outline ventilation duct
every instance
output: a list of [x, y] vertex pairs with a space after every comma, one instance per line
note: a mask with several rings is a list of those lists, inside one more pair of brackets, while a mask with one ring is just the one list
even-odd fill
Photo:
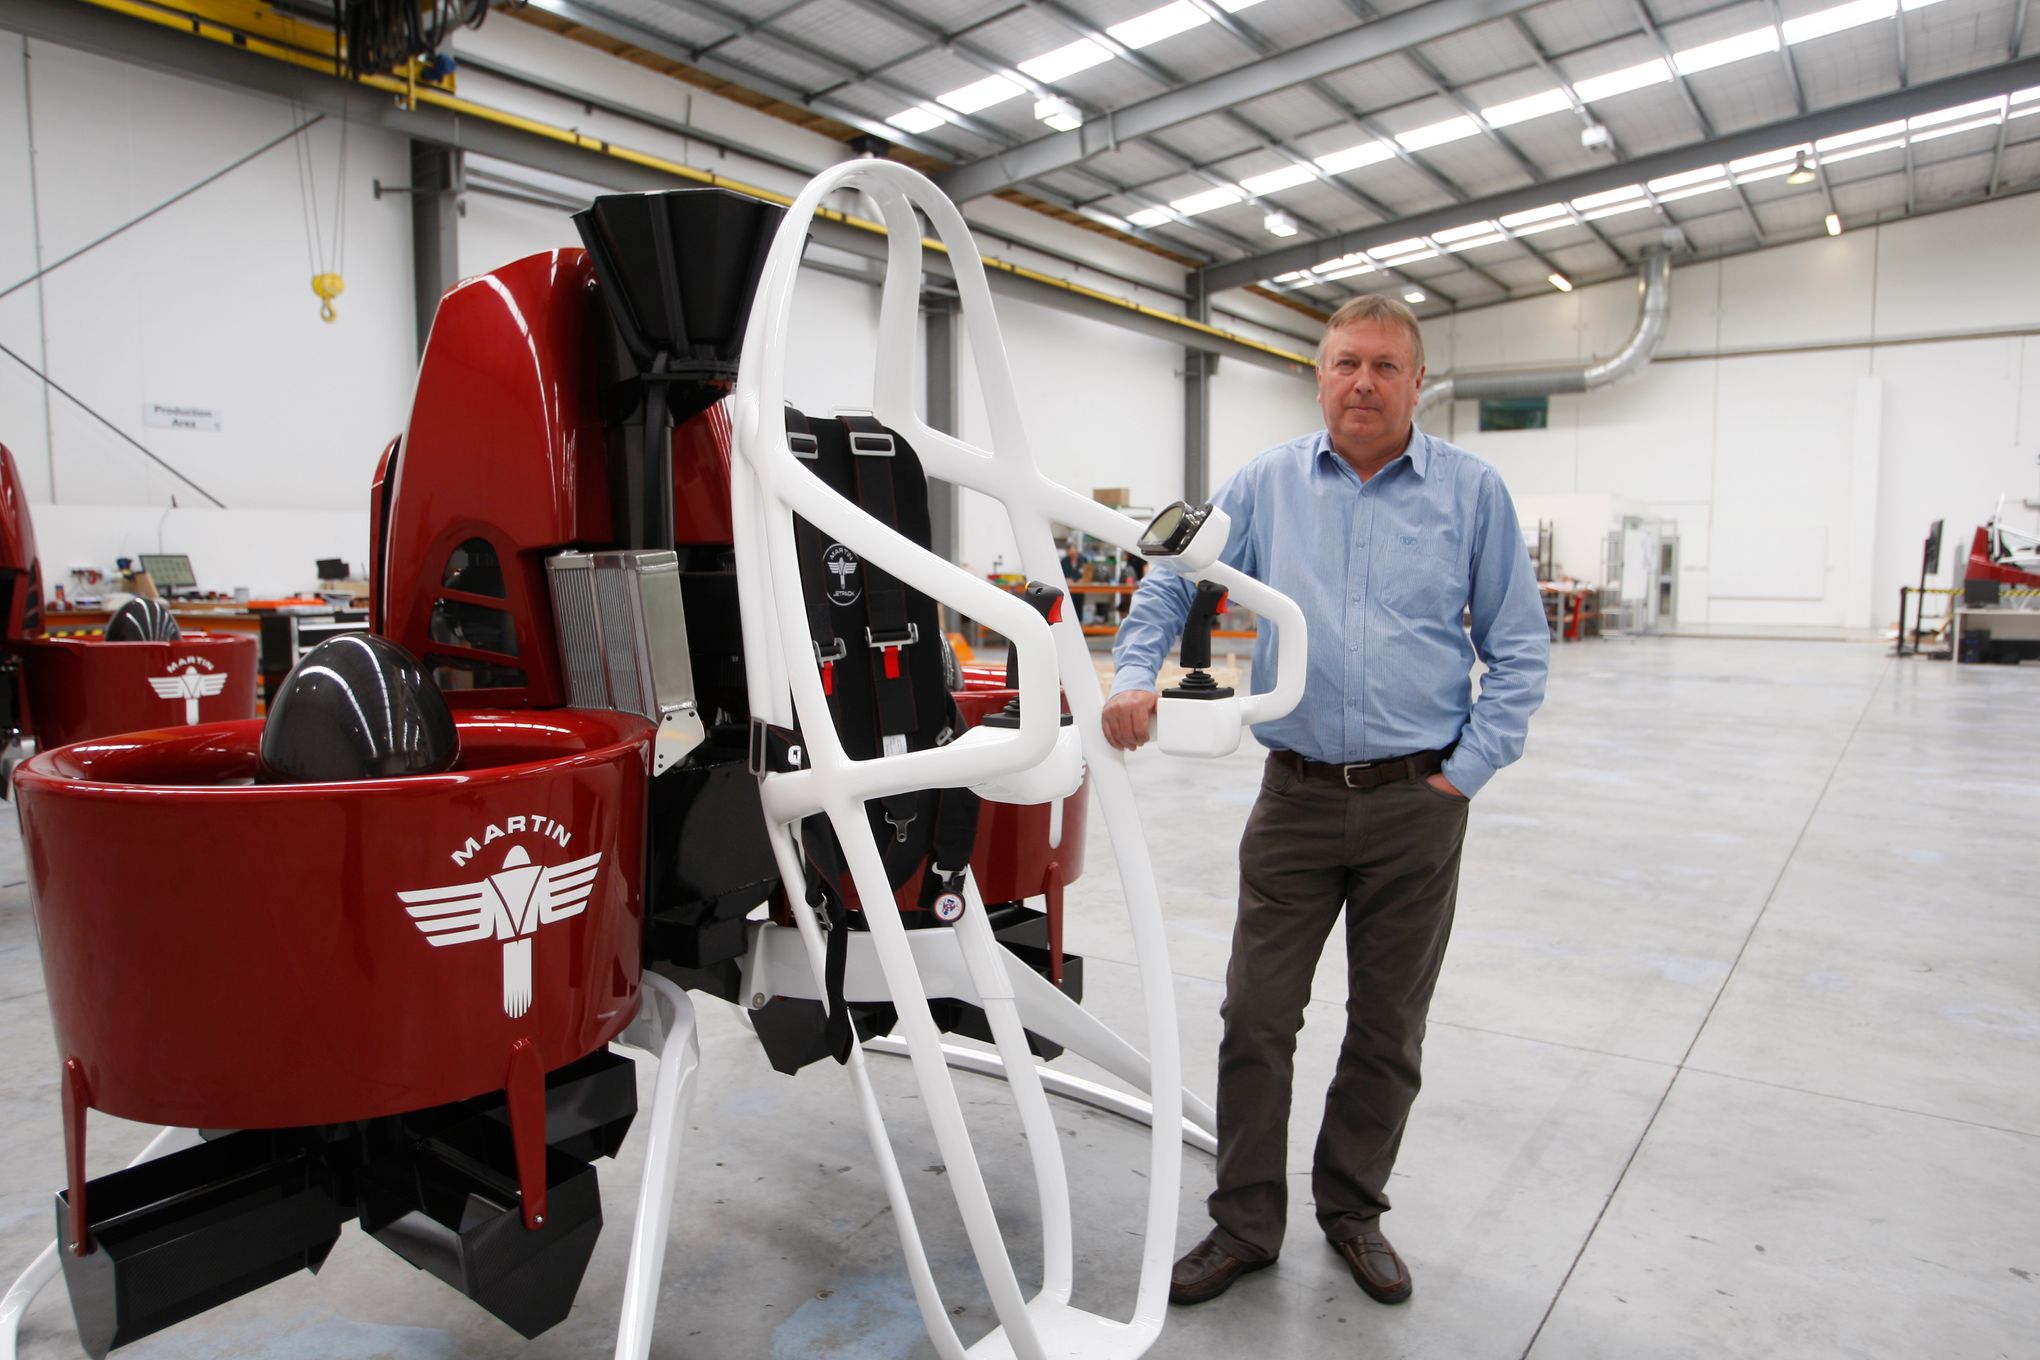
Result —
[[1637, 326], [1620, 349], [1607, 358], [1565, 367], [1525, 370], [1495, 370], [1448, 374], [1425, 385], [1418, 402], [1418, 414], [1449, 401], [1532, 397], [1596, 390], [1638, 372], [1653, 358], [1668, 325], [1670, 257], [1668, 250], [1647, 251], [1639, 268], [1641, 299]]

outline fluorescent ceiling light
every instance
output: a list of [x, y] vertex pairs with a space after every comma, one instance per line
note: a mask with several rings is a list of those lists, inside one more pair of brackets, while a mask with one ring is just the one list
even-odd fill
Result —
[[1641, 185], [1634, 184], [1615, 189], [1594, 193], [1572, 200], [1571, 206], [1582, 212], [1631, 199], [1641, 199], [1645, 191]]
[[1566, 277], [1561, 274], [1555, 272], [1548, 275], [1547, 281], [1557, 290], [1567, 294], [1573, 290], [1573, 285]]
[[1366, 273], [1373, 272], [1374, 267], [1370, 264], [1362, 264], [1328, 272], [1318, 271], [1318, 279], [1325, 281], [1336, 281]]
[[1127, 220], [1135, 226], [1150, 227], [1165, 223], [1171, 220], [1171, 215], [1165, 210], [1158, 208], [1143, 208], [1129, 215]]
[[1570, 216], [1561, 218], [1555, 218], [1510, 229], [1512, 234], [1516, 239], [1572, 225]]
[[1060, 97], [1051, 96], [1037, 100], [1034, 106], [1034, 114], [1037, 120], [1057, 131], [1073, 131], [1081, 127], [1084, 121], [1082, 113], [1073, 102]]
[[1501, 216], [1499, 220], [1501, 226], [1513, 229], [1533, 223], [1567, 216], [1567, 210], [1565, 204], [1553, 204]]
[[1401, 268], [1411, 264], [1440, 257], [1440, 252], [1433, 248], [1426, 248], [1413, 254], [1399, 256], [1393, 259], [1377, 261], [1385, 268]]
[[1287, 213], [1278, 211], [1268, 213], [1264, 219], [1264, 227], [1267, 232], [1278, 237], [1290, 237], [1298, 234], [1298, 225], [1295, 219]]
[[1479, 134], [1479, 128], [1473, 119], [1464, 115], [1396, 135], [1396, 139], [1406, 150], [1417, 151]]
[[1189, 0], [1174, 0], [1174, 2], [1106, 29], [1109, 36], [1128, 48], [1138, 49], [1209, 22], [1209, 16]]
[[1228, 186], [1219, 186], [1183, 198], [1171, 201], [1169, 207], [1182, 216], [1193, 216], [1213, 209], [1242, 201], [1242, 196], [1238, 191]]
[[1551, 113], [1568, 110], [1572, 107], [1571, 100], [1563, 88], [1555, 88], [1480, 110], [1481, 117], [1490, 127], [1499, 129]]
[[1599, 76], [1573, 82], [1573, 93], [1584, 103], [1590, 103], [1619, 94], [1672, 80], [1671, 67], [1660, 57], [1650, 61]]
[[1880, 20], [1889, 18], [1897, 12], [1897, 0], [1849, 0], [1849, 2], [1794, 19], [1786, 20], [1783, 25], [1783, 39], [1789, 46]]
[[1321, 275], [1329, 271], [1357, 264], [1362, 265], [1371, 270], [1373, 266], [1366, 258], [1364, 252], [1354, 252], [1323, 261], [1311, 267], [1312, 271]]
[[890, 116], [884, 121], [910, 134], [926, 132], [945, 124], [946, 118], [924, 106], [916, 106]]
[[1269, 282], [1280, 283], [1298, 281], [1303, 279], [1310, 272], [1306, 270], [1296, 270], [1277, 275]]
[[1032, 78], [1047, 84], [1053, 84], [1069, 76], [1111, 60], [1113, 55], [1107, 48], [1089, 38], [1085, 38], [1018, 64], [1020, 70]]
[[1903, 119], [1884, 124], [1819, 139], [1814, 145], [1815, 150], [1824, 152], [1902, 134], [1906, 131], [1907, 125]]
[[1453, 242], [1444, 246], [1445, 250], [1451, 254], [1505, 242], [1511, 238], [1497, 230], [1485, 235]]
[[1996, 96], [1991, 98], [1927, 113], [1913, 117], [1906, 126], [1916, 130], [1965, 119], [1987, 113], [1995, 116], [2006, 106], [2006, 96]]
[[1942, 137], [1979, 129], [1997, 126], [2002, 120], [2000, 113], [1994, 113], [1962, 123], [1938, 126], [1928, 130], [1913, 133], [1910, 139], [1914, 144]]
[[1726, 171], [1723, 165], [1717, 164], [1703, 168], [1650, 180], [1647, 185], [1652, 193], [1661, 193], [1725, 177]]
[[1766, 26], [1736, 36], [1676, 52], [1673, 56], [1673, 64], [1680, 75], [1690, 75], [1758, 55], [1777, 51], [1781, 44], [1776, 27]]
[[1432, 233], [1431, 239], [1440, 244], [1463, 240], [1473, 237], [1493, 234], [1496, 229], [1493, 223], [1483, 221], [1467, 225], [1451, 228]]
[[1250, 195], [1258, 197], [1282, 191], [1316, 179], [1312, 171], [1300, 165], [1290, 165], [1274, 171], [1244, 179], [1239, 184]]
[[1427, 300], [1427, 295], [1420, 290], [1411, 289], [1403, 294], [1405, 302], [1412, 305], [1419, 304]]
[[1392, 158], [1395, 152], [1384, 142], [1369, 141], [1315, 158], [1316, 164], [1328, 173], [1337, 174]]
[[1824, 221], [1827, 233], [1831, 237], [1840, 235], [1842, 231], [1842, 225], [1837, 213], [1830, 212], [1825, 215]]
[[1427, 243], [1421, 238], [1409, 238], [1384, 245], [1369, 250], [1365, 253], [1375, 260], [1383, 260], [1389, 257], [1405, 255], [1411, 252], [1427, 249]]

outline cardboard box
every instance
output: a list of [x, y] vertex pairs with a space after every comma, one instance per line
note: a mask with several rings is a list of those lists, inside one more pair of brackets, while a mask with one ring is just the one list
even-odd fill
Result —
[[1115, 507], [1123, 507], [1131, 504], [1131, 488], [1119, 487], [1106, 487], [1104, 488], [1095, 488], [1092, 494], [1094, 500], [1104, 505]]

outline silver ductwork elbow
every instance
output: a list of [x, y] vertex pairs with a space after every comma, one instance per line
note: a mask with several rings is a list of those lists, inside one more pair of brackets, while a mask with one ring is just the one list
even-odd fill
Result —
[[1541, 369], [1497, 370], [1449, 374], [1427, 383], [1419, 396], [1417, 414], [1453, 400], [1517, 398], [1584, 392], [1601, 388], [1640, 371], [1653, 357], [1667, 329], [1669, 312], [1670, 252], [1656, 249], [1646, 253], [1639, 269], [1640, 307], [1636, 328], [1613, 355], [1584, 364]]

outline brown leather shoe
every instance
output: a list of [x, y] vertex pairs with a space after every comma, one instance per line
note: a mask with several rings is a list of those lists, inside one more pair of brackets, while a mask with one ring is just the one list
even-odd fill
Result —
[[1171, 1276], [1170, 1299], [1172, 1303], [1182, 1305], [1197, 1304], [1216, 1297], [1227, 1289], [1241, 1276], [1274, 1264], [1274, 1258], [1255, 1262], [1243, 1261], [1232, 1256], [1212, 1238], [1208, 1236], [1175, 1263]]
[[1398, 1304], [1407, 1300], [1412, 1292], [1411, 1276], [1402, 1259], [1380, 1231], [1371, 1228], [1349, 1239], [1330, 1243], [1346, 1262], [1360, 1288], [1370, 1297], [1383, 1304]]

